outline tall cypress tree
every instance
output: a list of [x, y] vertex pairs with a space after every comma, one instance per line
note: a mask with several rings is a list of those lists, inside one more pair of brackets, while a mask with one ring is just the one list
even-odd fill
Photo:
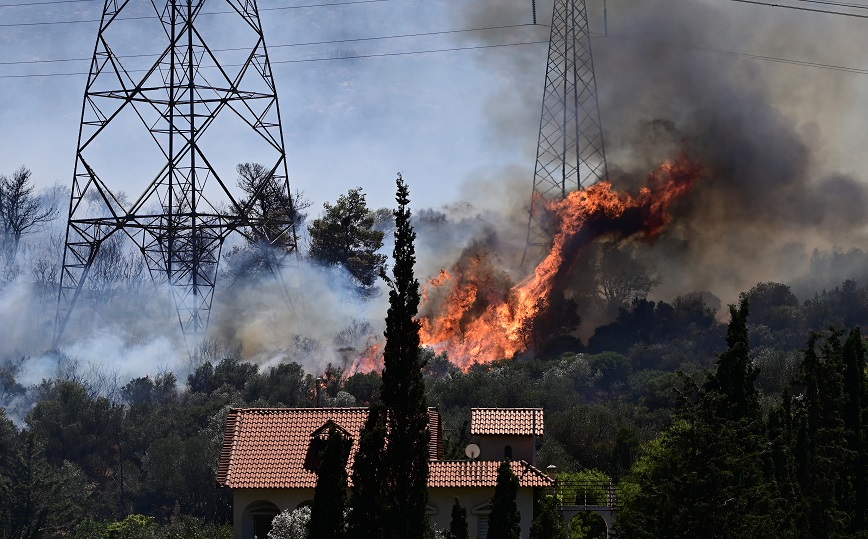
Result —
[[317, 471], [317, 480], [311, 512], [311, 518], [308, 524], [309, 535], [310, 539], [332, 539], [342, 537], [344, 530], [344, 511], [346, 503], [347, 477], [346, 468], [347, 446], [348, 442], [336, 428], [332, 427], [329, 431], [329, 437], [323, 450], [319, 467]]
[[461, 505], [458, 498], [456, 497], [451, 511], [451, 515], [449, 535], [449, 539], [469, 539], [469, 533], [467, 517], [467, 509]]
[[730, 304], [731, 321], [728, 327], [726, 339], [728, 349], [719, 356], [716, 373], [710, 375], [704, 387], [705, 397], [716, 400], [715, 413], [718, 418], [737, 420], [758, 418], [760, 413], [758, 394], [754, 382], [758, 373], [749, 356], [750, 351], [747, 324], [747, 318], [749, 314], [749, 304], [747, 298], [743, 297], [738, 308]]
[[764, 474], [774, 477], [774, 461], [758, 404], [758, 395], [753, 383], [757, 372], [750, 362], [746, 321], [748, 310], [747, 300], [743, 300], [739, 308], [731, 307], [732, 318], [727, 335], [727, 350], [720, 355], [716, 372], [708, 377], [701, 389], [688, 379], [685, 389], [687, 398], [680, 399], [679, 418], [634, 466], [632, 474], [640, 490], [631, 494], [630, 507], [618, 518], [627, 534], [640, 538], [679, 537], [728, 538], [793, 537], [792, 526], [779, 492]]
[[520, 527], [521, 515], [517, 506], [517, 496], [519, 488], [519, 480], [512, 471], [510, 461], [504, 461], [499, 465], [495, 490], [490, 502], [489, 526], [488, 537], [492, 539], [519, 539], [521, 531]]
[[862, 339], [861, 331], [857, 328], [850, 332], [843, 349], [844, 375], [844, 420], [850, 457], [849, 468], [851, 472], [854, 492], [854, 513], [851, 520], [851, 531], [860, 531], [866, 529], [866, 511], [868, 511], [868, 459], [866, 453], [866, 423], [863, 414], [863, 409], [867, 403], [863, 401], [866, 389], [865, 350]]
[[819, 339], [817, 335], [811, 335], [795, 383], [801, 387], [801, 397], [794, 412], [798, 427], [795, 452], [799, 482], [805, 505], [803, 529], [812, 537], [834, 537], [846, 530], [850, 516], [847, 509], [853, 497], [845, 463], [848, 459], [847, 442], [843, 414], [844, 397], [842, 332], [834, 328], [825, 338], [817, 353]]
[[383, 461], [383, 451], [386, 435], [386, 411], [381, 401], [375, 401], [371, 404], [366, 422], [360, 434], [359, 448], [354, 461], [352, 478], [353, 486], [351, 491], [349, 504], [351, 509], [347, 524], [347, 539], [382, 539], [384, 535], [384, 507], [383, 503], [384, 491], [383, 487], [385, 468]]
[[414, 247], [415, 233], [410, 223], [409, 191], [400, 174], [397, 179], [397, 208], [394, 213], [396, 227], [395, 238], [393, 279], [382, 275], [389, 285], [389, 307], [386, 320], [383, 378], [381, 396], [388, 412], [388, 430], [384, 461], [388, 464], [386, 478], [386, 528], [389, 536], [404, 539], [422, 539], [427, 529], [426, 506], [428, 498], [427, 484], [429, 431], [427, 406], [422, 375], [424, 361], [419, 352], [420, 340], [419, 333], [420, 325], [416, 318], [420, 299], [419, 284], [414, 275], [415, 253]]

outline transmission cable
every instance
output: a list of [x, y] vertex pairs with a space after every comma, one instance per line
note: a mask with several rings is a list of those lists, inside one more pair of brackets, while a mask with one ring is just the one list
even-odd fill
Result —
[[[790, 9], [807, 12], [828, 14], [845, 16], [855, 18], [868, 19], [868, 15], [857, 14], [837, 11], [826, 10], [815, 8], [802, 7], [789, 5], [766, 2], [758, 0], [731, 0], [729, 1], [740, 3]], [[868, 6], [859, 6], [857, 7], [868, 8]]]
[[824, 5], [829, 5], [839, 7], [844, 7], [858, 9], [868, 9], [868, 5], [860, 4], [854, 4], [831, 1], [832, 0], [793, 0], [805, 3]]
[[589, 33], [595, 38], [614, 39], [639, 43], [664, 45], [667, 46], [692, 50], [743, 57], [751, 59], [830, 70], [856, 74], [868, 75], [868, 69], [857, 68], [853, 67], [828, 64], [763, 55], [733, 51], [695, 45], [681, 43], [635, 38], [628, 36], [619, 36], [611, 33], [607, 35], [600, 33], [593, 32]]
[[[425, 32], [384, 36], [378, 36], [355, 38], [347, 38], [335, 40], [328, 40], [271, 45], [266, 46], [268, 50], [291, 47], [349, 43], [382, 40], [396, 39], [465, 33], [494, 30], [510, 29], [535, 26], [531, 23], [521, 24], [438, 31]], [[81, 58], [50, 59], [42, 60], [0, 61], [0, 65], [22, 65], [87, 61], [91, 61], [93, 57]], [[148, 53], [150, 54], [122, 55], [115, 56], [116, 58], [124, 59], [150, 57], [155, 58], [161, 54]], [[250, 49], [245, 47], [210, 49], [214, 52], [230, 52]]]
[[49, 0], [51, 1], [39, 2], [27, 2], [7, 4], [0, 4], [0, 8], [17, 7], [30, 7], [46, 5], [75, 3], [90, 2], [98, 3], [98, 0]]
[[[280, 6], [265, 8], [261, 8], [257, 11], [270, 11], [311, 8], [326, 7], [336, 7], [352, 5], [379, 3], [391, 1], [392, 0], [348, 0], [343, 2], [299, 5], [295, 6]], [[84, 19], [80, 20], [45, 21], [17, 23], [1, 23], [0, 27], [36, 26], [74, 24], [93, 23], [99, 23], [102, 19]], [[147, 20], [157, 18], [156, 14], [146, 16], [117, 17], [113, 21], [143, 20]], [[198, 15], [237, 14], [236, 10], [227, 10], [223, 11], [202, 12]]]
[[[384, 57], [390, 57], [429, 54], [460, 51], [509, 47], [540, 44], [549, 44], [549, 39], [544, 40], [498, 44], [460, 47], [387, 53], [367, 54], [349, 56], [327, 57], [287, 60], [271, 60], [269, 64], [283, 64], [347, 60]], [[59, 76], [88, 76], [89, 72], [70, 72], [66, 73], [53, 73], [10, 75], [0, 75], [0, 79], [25, 78], [39, 78]], [[145, 69], [127, 70], [126, 73], [140, 73], [150, 71]], [[224, 64], [223, 67], [240, 67], [244, 64]]]
[[[593, 37], [605, 39], [610, 38], [641, 43], [653, 43], [680, 48], [743, 57], [751, 59], [837, 71], [854, 74], [868, 75], [868, 69], [836, 65], [740, 52], [679, 43], [647, 40], [628, 36], [606, 35], [591, 32]], [[413, 51], [405, 51], [389, 53], [363, 54], [358, 55], [287, 60], [271, 60], [271, 64], [311, 63], [318, 62], [415, 55], [518, 46], [549, 43], [548, 40], [448, 48]], [[25, 78], [39, 78], [59, 76], [87, 76], [88, 72], [71, 72], [12, 75], [0, 75], [0, 79]], [[441, 33], [452, 33], [474, 30], [445, 31]], [[145, 70], [129, 70], [130, 73], [147, 71]], [[49, 61], [28, 61], [28, 63], [51, 62]], [[224, 67], [239, 67], [239, 65], [225, 65]], [[335, 42], [353, 41], [351, 40], [335, 40]], [[384, 36], [385, 39], [399, 36]], [[302, 44], [287, 44], [286, 47]], [[377, 38], [358, 38], [360, 40]]]

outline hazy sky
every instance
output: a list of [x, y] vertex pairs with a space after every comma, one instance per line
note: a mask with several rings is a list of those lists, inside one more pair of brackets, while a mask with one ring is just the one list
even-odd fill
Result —
[[[318, 0], [265, 0], [259, 3], [281, 102], [291, 181], [318, 206], [358, 184], [366, 189], [371, 206], [391, 205], [395, 172], [403, 171], [417, 203], [434, 206], [468, 197], [475, 183], [499, 191], [497, 177], [508, 169], [513, 177], [531, 173], [537, 131], [546, 49], [544, 44], [343, 60], [279, 63], [284, 61], [416, 51], [545, 40], [548, 28], [517, 28], [455, 34], [285, 47], [289, 44], [401, 35], [531, 23], [530, 0], [391, 0], [337, 7], [277, 8], [324, 3]], [[0, 127], [0, 173], [8, 173], [24, 163], [42, 185], [70, 182], [88, 60], [10, 65], [15, 62], [90, 58], [98, 23], [34, 24], [98, 19], [102, 4], [98, 0], [0, 8]], [[853, 67], [865, 67], [850, 45], [868, 24], [868, 20], [798, 12], [724, 1], [670, 0], [651, 2], [671, 11], [672, 32], [660, 31], [675, 43]], [[779, 97], [808, 123], [832, 113], [840, 96], [865, 98], [868, 76], [676, 48], [674, 54], [702, 58], [709, 63], [749, 62], [756, 75], [773, 81], [785, 69], [785, 85], [769, 88], [769, 96]], [[609, 1], [609, 38], [594, 38], [600, 59], [609, 47], [640, 50], [647, 46], [621, 38], [636, 34], [636, 18], [644, 16], [641, 2]], [[842, 135], [833, 139], [838, 167], [850, 171], [861, 169], [865, 122], [860, 120], [862, 106], [852, 100], [852, 111], [840, 116]], [[607, 120], [606, 109], [619, 106], [605, 96], [617, 94], [617, 66], [597, 65], [610, 153], [614, 159], [628, 150], [617, 147], [620, 127]], [[602, 32], [601, 1], [589, 2], [592, 30]], [[684, 36], [677, 28], [687, 20], [704, 28], [702, 33]], [[540, 1], [539, 23], [548, 25], [551, 3]], [[67, 76], [12, 78], [6, 76], [50, 73], [81, 73]], [[778, 37], [802, 46], [776, 46]], [[530, 194], [530, 176], [520, 197]], [[816, 99], [815, 110], [799, 110]], [[2, 4], [21, 3], [17, 0], [2, 0]], [[715, 6], [695, 12], [696, 6]], [[817, 135], [836, 135], [821, 129]]]
[[[364, 186], [374, 207], [392, 203], [395, 174], [400, 170], [411, 183], [415, 201], [435, 205], [458, 199], [458, 184], [476, 173], [516, 158], [514, 154], [536, 136], [530, 124], [525, 139], [512, 146], [491, 143], [484, 110], [499, 82], [495, 73], [487, 72], [474, 51], [292, 63], [287, 61], [462, 47], [453, 35], [364, 41], [285, 47], [290, 44], [413, 34], [470, 28], [468, 22], [456, 18], [455, 2], [394, 0], [347, 6], [268, 10], [323, 1], [266, 0], [259, 4], [281, 104], [291, 182], [318, 206], [357, 185]], [[4, 131], [0, 148], [0, 173], [8, 173], [24, 163], [41, 184], [70, 183], [77, 133], [88, 61], [77, 61], [12, 65], [8, 62], [84, 58], [91, 56], [98, 25], [93, 23], [17, 26], [21, 24], [98, 19], [102, 4], [96, 0], [24, 7], [0, 7], [0, 76], [57, 73], [80, 73], [69, 76], [0, 78], [0, 123]], [[498, 38], [507, 42], [545, 39], [545, 29], [529, 30], [500, 31]], [[530, 8], [525, 18], [514, 20], [513, 24], [530, 23]], [[534, 50], [544, 56], [544, 46], [534, 45]]]
[[[609, 37], [603, 37], [602, 0], [588, 3], [609, 171], [633, 181], [676, 154], [684, 141], [708, 162], [710, 176], [663, 239], [646, 254], [663, 281], [656, 293], [664, 300], [694, 290], [711, 290], [727, 304], [759, 281], [792, 279], [804, 274], [813, 247], [868, 247], [868, 191], [865, 106], [868, 101], [868, 19], [752, 5], [728, 0], [608, 0]], [[463, 201], [478, 207], [512, 211], [505, 219], [478, 217], [468, 205], [452, 206], [449, 228], [433, 224], [420, 228], [418, 269], [423, 279], [452, 264], [464, 247], [497, 231], [505, 261], [521, 252], [524, 240], [521, 207], [530, 196], [547, 49], [545, 43], [509, 45], [547, 40], [552, 0], [538, 0], [540, 26], [531, 28], [531, 0], [384, 0], [341, 6], [299, 7], [342, 0], [263, 0], [259, 4], [280, 100], [291, 184], [312, 200], [311, 214], [355, 186], [364, 187], [371, 208], [394, 205], [394, 176], [400, 170], [410, 185], [414, 210]], [[57, 1], [0, 0], [0, 175], [27, 165], [40, 186], [71, 183], [86, 74], [98, 27], [97, 22], [53, 23], [99, 19], [101, 0]], [[262, 314], [262, 332], [255, 317], [231, 316], [251, 323], [237, 331], [274, 337], [274, 310], [256, 304], [247, 311]], [[319, 294], [316, 326], [332, 334], [343, 326], [324, 320], [331, 314], [348, 314], [339, 297], [330, 312]], [[125, 356], [163, 358], [172, 344], [161, 334]], [[8, 291], [0, 296], [0, 320], [28, 321], [18, 313], [23, 299]], [[118, 44], [117, 54], [136, 53], [155, 39], [143, 31]], [[84, 338], [70, 351], [103, 350], [94, 357], [111, 357], [126, 344], [111, 342], [100, 348]], [[868, 15], [868, 9], [837, 7], [805, 0], [775, 0], [791, 5]], [[305, 288], [330, 287], [327, 277], [313, 275]], [[123, 178], [102, 178], [118, 190], [130, 191]], [[385, 309], [374, 301], [369, 318], [382, 321]], [[147, 373], [157, 359], [147, 359], [129, 372]], [[864, 267], [843, 274], [834, 278], [864, 277]], [[114, 157], [123, 170], [123, 142]], [[208, 23], [219, 28], [221, 15], [212, 15]], [[207, 9], [221, 10], [219, 0], [210, 0]], [[497, 30], [454, 32], [508, 26]], [[369, 38], [429, 34], [389, 39]]]

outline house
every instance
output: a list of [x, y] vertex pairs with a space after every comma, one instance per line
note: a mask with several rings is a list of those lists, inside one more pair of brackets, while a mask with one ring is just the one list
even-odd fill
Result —
[[[344, 436], [352, 441], [347, 466], [350, 475], [358, 447], [359, 435], [367, 417], [367, 408], [251, 408], [229, 410], [224, 441], [217, 474], [217, 486], [231, 489], [233, 498], [234, 539], [263, 538], [270, 527], [271, 520], [278, 512], [312, 503], [317, 477], [310, 462], [324, 433], [333, 427], [339, 428]], [[475, 460], [445, 461], [440, 413], [434, 408], [429, 408], [429, 500], [427, 510], [431, 523], [441, 528], [448, 528], [455, 496], [468, 510], [468, 522], [472, 536], [483, 539], [487, 536], [489, 501], [496, 485], [497, 469], [503, 459], [509, 459], [520, 484], [517, 501], [521, 516], [522, 537], [528, 537], [533, 514], [533, 489], [551, 487], [552, 480], [532, 464], [535, 460], [534, 442], [543, 432], [543, 410], [538, 408], [503, 409], [477, 408], [472, 410], [471, 433], [478, 439], [479, 457]]]

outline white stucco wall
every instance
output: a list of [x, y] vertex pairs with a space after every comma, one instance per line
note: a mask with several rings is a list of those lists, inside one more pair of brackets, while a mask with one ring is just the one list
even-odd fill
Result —
[[[448, 529], [451, 521], [451, 511], [456, 496], [460, 502], [468, 511], [468, 527], [472, 538], [477, 537], [480, 516], [488, 514], [487, 507], [480, 508], [488, 503], [494, 492], [494, 488], [430, 488], [428, 506], [434, 509], [435, 513], [429, 516], [431, 524], [443, 529]], [[252, 531], [249, 525], [245, 526], [244, 512], [251, 505], [261, 501], [267, 501], [277, 506], [280, 511], [288, 509], [293, 510], [302, 503], [313, 501], [314, 489], [233, 489], [233, 539], [252, 539]], [[520, 488], [517, 498], [517, 503], [521, 516], [521, 538], [528, 538], [533, 515], [533, 488]]]
[[252, 539], [252, 530], [244, 523], [244, 511], [253, 504], [262, 501], [268, 501], [277, 506], [280, 511], [288, 509], [293, 510], [304, 502], [313, 500], [314, 488], [308, 489], [233, 489], [233, 539]]
[[[442, 529], [449, 529], [451, 518], [451, 512], [455, 497], [459, 497], [459, 503], [467, 509], [468, 515], [468, 527], [472, 538], [477, 537], [480, 516], [488, 514], [488, 507], [474, 511], [474, 508], [487, 505], [494, 492], [494, 488], [454, 488], [430, 488], [428, 505], [436, 509], [436, 514], [429, 515], [430, 523]], [[533, 516], [533, 488], [520, 488], [517, 497], [517, 503], [521, 516], [521, 535], [524, 539], [528, 537]]]

